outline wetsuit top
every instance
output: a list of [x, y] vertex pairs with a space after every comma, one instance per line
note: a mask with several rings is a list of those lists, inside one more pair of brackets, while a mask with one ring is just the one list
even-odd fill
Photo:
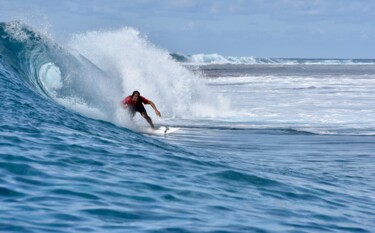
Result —
[[135, 104], [132, 100], [132, 96], [128, 96], [122, 101], [124, 105], [125, 104], [126, 104], [130, 106], [135, 107], [135, 105], [140, 104], [140, 102], [145, 104], [149, 104], [151, 102], [145, 98], [141, 96], [139, 96], [138, 100]]

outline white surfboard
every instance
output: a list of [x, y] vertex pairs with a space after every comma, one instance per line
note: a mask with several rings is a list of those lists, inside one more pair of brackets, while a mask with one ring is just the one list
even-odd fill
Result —
[[175, 127], [160, 126], [160, 127], [155, 129], [149, 128], [149, 127], [145, 129], [145, 133], [147, 133], [159, 135], [164, 135], [172, 133], [177, 131], [178, 130], [180, 129]]

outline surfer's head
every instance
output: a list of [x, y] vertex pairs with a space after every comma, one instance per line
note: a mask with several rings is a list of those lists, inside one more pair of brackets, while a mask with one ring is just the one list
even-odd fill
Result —
[[131, 96], [132, 97], [132, 101], [135, 102], [137, 102], [140, 96], [140, 92], [138, 91], [134, 91]]

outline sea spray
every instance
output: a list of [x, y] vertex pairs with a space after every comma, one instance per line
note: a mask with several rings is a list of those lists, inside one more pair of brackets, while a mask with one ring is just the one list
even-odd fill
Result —
[[[122, 29], [111, 31], [95, 31], [74, 35], [69, 43], [69, 47], [75, 50], [87, 58], [107, 74], [110, 82], [116, 83], [116, 88], [120, 88], [120, 95], [114, 96], [113, 102], [118, 102], [127, 95], [131, 94], [135, 90], [140, 91], [142, 95], [154, 101], [160, 110], [164, 118], [175, 118], [214, 117], [229, 113], [229, 103], [228, 99], [220, 96], [211, 94], [210, 92], [198, 75], [193, 73], [171, 58], [168, 52], [155, 46], [151, 43], [135, 29], [129, 28], [122, 28]], [[109, 88], [108, 93], [113, 92]], [[150, 111], [150, 115], [153, 115], [153, 111]], [[120, 107], [118, 111], [123, 111]]]

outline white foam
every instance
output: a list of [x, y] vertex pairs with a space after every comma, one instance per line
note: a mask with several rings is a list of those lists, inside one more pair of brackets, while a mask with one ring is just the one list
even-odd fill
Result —
[[54, 91], [63, 87], [63, 84], [61, 78], [61, 72], [59, 68], [54, 63], [48, 62], [50, 63], [43, 64], [40, 69], [39, 71], [39, 75], [41, 82], [42, 80], [43, 85], [48, 92], [54, 92]]
[[20, 21], [16, 20], [7, 23], [5, 29], [6, 32], [14, 39], [21, 42], [24, 42], [29, 39], [29, 33], [25, 30], [27, 26]]
[[369, 75], [353, 75], [348, 74], [344, 75], [295, 76], [281, 76], [277, 75], [261, 76], [229, 77], [222, 77], [215, 79], [207, 79], [207, 84], [215, 84], [211, 87], [219, 92], [225, 92], [236, 96], [232, 107], [237, 110], [238, 115], [231, 118], [235, 122], [247, 122], [271, 128], [276, 128], [283, 127], [287, 128], [300, 129], [304, 131], [317, 132], [325, 134], [329, 132], [333, 134], [349, 134], [351, 133], [372, 134], [375, 127], [373, 101], [375, 95], [371, 88], [375, 85], [375, 80], [373, 76]]
[[[123, 112], [118, 103], [121, 99], [130, 94], [135, 90], [141, 91], [141, 95], [153, 101], [159, 109], [164, 118], [172, 118], [211, 117], [220, 116], [230, 111], [228, 98], [224, 98], [212, 93], [198, 76], [189, 71], [170, 57], [168, 52], [155, 46], [151, 43], [136, 30], [131, 28], [123, 28], [123, 29], [112, 31], [94, 31], [82, 34], [78, 34], [73, 36], [69, 43], [69, 47], [75, 50], [87, 58], [106, 73], [108, 77], [108, 82], [116, 84], [115, 87], [103, 89], [103, 95], [109, 94], [112, 102], [117, 104], [111, 113], [115, 117], [111, 121], [121, 122], [120, 116], [117, 112]], [[146, 107], [150, 115], [155, 119], [154, 111], [150, 108]], [[97, 95], [94, 91], [92, 95]]]

